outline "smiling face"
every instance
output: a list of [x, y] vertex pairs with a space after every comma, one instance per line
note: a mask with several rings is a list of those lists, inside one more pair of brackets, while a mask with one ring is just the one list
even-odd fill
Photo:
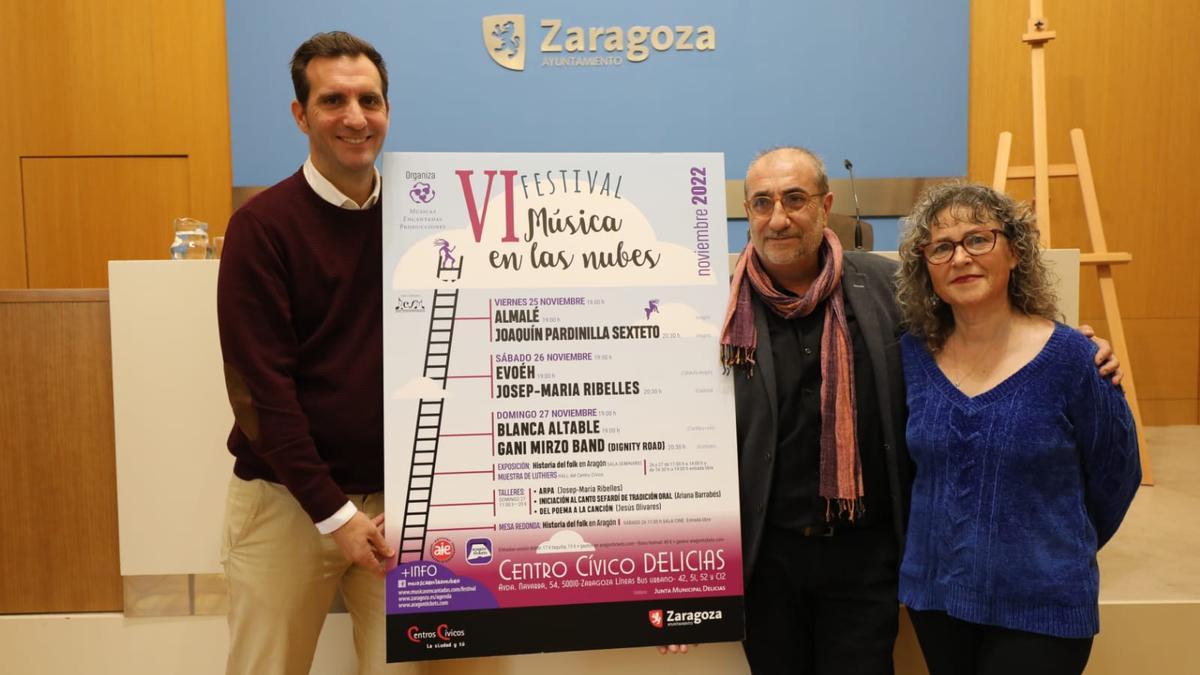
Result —
[[304, 70], [310, 87], [307, 102], [293, 101], [292, 110], [297, 126], [309, 137], [311, 157], [314, 165], [322, 175], [348, 196], [358, 192], [365, 180], [369, 190], [375, 159], [382, 148], [389, 124], [389, 107], [384, 97], [379, 71], [364, 54], [353, 57], [313, 58]]
[[[954, 310], [969, 309], [992, 306], [1009, 307], [1008, 286], [1011, 274], [1018, 262], [1011, 249], [1006, 236], [998, 233], [993, 250], [980, 255], [970, 255], [962, 245], [956, 246], [949, 261], [939, 264], [925, 263], [935, 293]], [[931, 229], [931, 243], [944, 242], [959, 242], [973, 233], [980, 233], [1003, 228], [993, 221], [984, 223], [972, 222], [972, 218], [960, 217], [952, 206], [938, 214]]]
[[[746, 178], [746, 205], [749, 222], [749, 237], [765, 269], [771, 274], [798, 266], [815, 267], [833, 197], [831, 193], [821, 194], [816, 168], [808, 155], [793, 149], [781, 149], [761, 156], [748, 170]], [[789, 212], [784, 203], [784, 196], [797, 191], [810, 197], [803, 208]], [[770, 215], [758, 215], [749, 206], [758, 196], [776, 200]]]

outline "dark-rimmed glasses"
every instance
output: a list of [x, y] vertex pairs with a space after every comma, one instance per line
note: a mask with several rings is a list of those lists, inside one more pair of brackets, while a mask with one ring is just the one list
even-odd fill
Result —
[[763, 195], [757, 195], [747, 200], [747, 208], [754, 215], [760, 217], [770, 217], [774, 212], [776, 202], [781, 203], [786, 213], [791, 214], [801, 212], [817, 199], [824, 196], [828, 192], [822, 192], [811, 195], [801, 190], [796, 190], [785, 193], [778, 197]]
[[971, 256], [979, 256], [991, 252], [995, 247], [998, 235], [1004, 234], [1003, 230], [994, 228], [987, 230], [977, 231], [969, 233], [959, 240], [955, 241], [946, 240], [928, 243], [919, 248], [924, 259], [931, 264], [943, 264], [951, 260], [957, 247], [961, 245], [964, 251]]

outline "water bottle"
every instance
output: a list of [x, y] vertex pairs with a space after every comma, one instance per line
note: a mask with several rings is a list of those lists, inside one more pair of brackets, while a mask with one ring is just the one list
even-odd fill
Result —
[[174, 225], [174, 239], [170, 248], [171, 259], [175, 260], [186, 259], [204, 259], [209, 258], [208, 223], [187, 217], [175, 218]]

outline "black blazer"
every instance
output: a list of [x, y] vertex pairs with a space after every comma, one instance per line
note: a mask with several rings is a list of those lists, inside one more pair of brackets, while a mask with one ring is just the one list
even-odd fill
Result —
[[[900, 315], [894, 299], [892, 277], [898, 265], [893, 261], [870, 253], [846, 251], [844, 255], [843, 287], [863, 334], [874, 375], [882, 427], [881, 432], [895, 531], [899, 544], [903, 548], [913, 471], [905, 443], [906, 403], [899, 343]], [[756, 365], [753, 377], [747, 378], [741, 366], [734, 369], [744, 575], [748, 585], [761, 546], [776, 457], [777, 421], [777, 385], [769, 329], [763, 312], [767, 311], [755, 295], [754, 302], [757, 337]]]

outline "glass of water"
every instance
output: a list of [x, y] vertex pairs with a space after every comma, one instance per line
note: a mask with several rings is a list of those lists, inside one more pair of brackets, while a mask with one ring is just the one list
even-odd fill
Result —
[[170, 248], [171, 259], [205, 259], [211, 257], [209, 246], [208, 229], [208, 223], [196, 219], [184, 217], [174, 219], [174, 239]]

